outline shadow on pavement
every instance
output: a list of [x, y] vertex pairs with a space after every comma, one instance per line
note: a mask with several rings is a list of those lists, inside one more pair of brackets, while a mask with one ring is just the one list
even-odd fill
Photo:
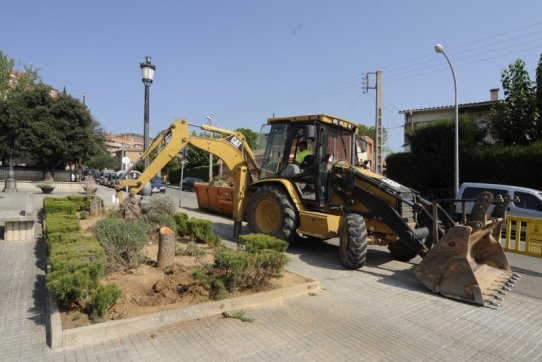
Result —
[[[427, 291], [423, 284], [417, 279], [414, 273], [414, 268], [417, 263], [409, 262], [405, 263], [405, 262], [394, 261], [390, 256], [389, 252], [382, 250], [376, 250], [372, 249], [368, 257], [367, 268], [362, 268], [360, 271], [378, 278], [378, 282], [381, 283], [409, 290]], [[396, 263], [401, 263], [401, 268], [385, 266], [391, 262], [395, 265], [399, 265]], [[375, 269], [382, 270], [382, 272], [372, 271]]]
[[35, 240], [34, 251], [36, 274], [32, 293], [33, 301], [33, 305], [28, 309], [29, 319], [33, 321], [36, 325], [41, 325], [46, 326], [46, 336], [47, 344], [49, 345], [50, 334], [48, 331], [49, 326], [48, 325], [47, 299], [46, 276], [47, 260], [45, 242], [43, 234], [41, 231], [42, 219], [43, 217], [41, 209], [37, 214], [36, 223], [36, 235], [38, 235]]
[[512, 271], [518, 273], [530, 276], [542, 278], [542, 273], [535, 271], [530, 270], [518, 267], [512, 266]]

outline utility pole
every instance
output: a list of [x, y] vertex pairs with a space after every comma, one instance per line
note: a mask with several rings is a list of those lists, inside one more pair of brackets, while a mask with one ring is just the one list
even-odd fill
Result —
[[[376, 90], [376, 101], [375, 124], [375, 165], [374, 170], [376, 173], [383, 174], [383, 139], [382, 112], [382, 71], [377, 71], [375, 72], [370, 72], [366, 73], [363, 77], [363, 93], [368, 93], [369, 89], [373, 89]], [[371, 87], [369, 78], [370, 74], [375, 76], [375, 85]]]

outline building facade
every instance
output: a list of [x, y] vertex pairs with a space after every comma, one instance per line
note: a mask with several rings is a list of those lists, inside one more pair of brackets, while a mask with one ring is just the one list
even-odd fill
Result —
[[[410, 145], [407, 136], [408, 132], [431, 123], [448, 119], [454, 119], [455, 115], [455, 105], [441, 106], [436, 107], [402, 110], [399, 113], [404, 115], [404, 152], [410, 152]], [[487, 129], [491, 110], [494, 105], [498, 102], [498, 95], [499, 89], [490, 89], [490, 101], [485, 101], [472, 103], [458, 104], [459, 119], [463, 116], [467, 116], [475, 122], [481, 129]], [[485, 141], [490, 143], [494, 141], [488, 132]]]

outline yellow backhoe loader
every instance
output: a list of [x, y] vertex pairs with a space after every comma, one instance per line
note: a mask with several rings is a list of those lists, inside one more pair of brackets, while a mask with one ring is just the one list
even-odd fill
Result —
[[176, 155], [188, 145], [207, 151], [222, 159], [232, 173], [236, 181], [233, 201], [234, 239], [238, 237], [242, 222], [246, 221], [251, 232], [264, 233], [292, 242], [301, 237], [324, 239], [339, 237], [340, 242], [339, 253], [341, 263], [345, 268], [358, 269], [365, 264], [368, 244], [386, 245], [395, 259], [407, 261], [419, 254], [423, 259], [415, 269], [416, 276], [431, 290], [445, 296], [483, 305], [496, 305], [516, 278], [497, 239], [509, 199], [499, 199], [491, 217], [486, 213], [491, 202], [491, 194], [482, 194], [476, 205], [478, 212], [472, 212], [470, 221], [458, 224], [441, 208], [425, 200], [415, 191], [369, 170], [358, 156], [362, 150], [356, 137], [357, 125], [349, 121], [328, 115], [309, 115], [294, 117], [272, 118], [263, 126], [255, 147], [252, 151], [242, 134], [205, 125], [200, 126], [204, 130], [223, 134], [224, 138], [206, 138], [190, 135], [188, 122], [182, 120], [174, 121], [168, 129], [159, 134], [139, 162], [153, 154], [155, 158], [137, 180], [120, 180], [116, 187], [122, 202], [122, 191], [127, 185], [131, 194], [135, 194]]

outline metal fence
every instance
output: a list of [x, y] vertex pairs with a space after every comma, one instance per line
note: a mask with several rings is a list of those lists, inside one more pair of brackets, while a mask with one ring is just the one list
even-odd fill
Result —
[[542, 258], [542, 219], [508, 216], [506, 220], [506, 230], [503, 238], [501, 233], [500, 243], [505, 251], [541, 258]]
[[[15, 179], [23, 181], [43, 181], [44, 177], [41, 170], [34, 169], [18, 168], [14, 168]], [[56, 170], [54, 176], [54, 180], [61, 182], [70, 182], [70, 172], [62, 170]], [[0, 167], [0, 180], [4, 180], [8, 178], [9, 167]]]

